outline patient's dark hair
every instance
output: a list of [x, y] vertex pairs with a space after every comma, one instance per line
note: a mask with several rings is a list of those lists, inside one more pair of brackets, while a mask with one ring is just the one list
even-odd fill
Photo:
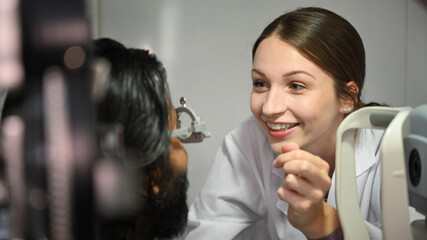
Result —
[[120, 123], [124, 128], [124, 144], [127, 152], [137, 153], [136, 164], [137, 166], [146, 168], [154, 163], [160, 163], [165, 159], [169, 159], [169, 151], [168, 118], [171, 106], [170, 95], [166, 79], [166, 72], [162, 64], [154, 54], [150, 54], [147, 50], [126, 48], [120, 43], [114, 40], [107, 38], [95, 40], [94, 49], [95, 57], [102, 57], [109, 61], [110, 65], [110, 70], [105, 92], [105, 96], [101, 101], [97, 103], [97, 118], [99, 123]]
[[170, 94], [166, 76], [166, 71], [163, 65], [154, 54], [150, 54], [148, 50], [127, 48], [122, 44], [110, 38], [102, 38], [94, 41], [94, 57], [99, 58], [104, 58], [111, 64], [106, 84], [105, 95], [101, 101], [97, 102], [96, 107], [98, 124], [121, 124], [124, 131], [123, 138], [127, 158], [131, 158], [131, 164], [140, 169], [141, 174], [145, 180], [141, 183], [141, 187], [148, 193], [147, 199], [153, 198], [152, 185], [157, 184], [156, 171], [160, 170], [164, 171], [168, 168], [170, 147], [168, 122], [171, 108]]
[[[130, 158], [134, 165], [139, 168], [142, 178], [141, 188], [148, 195], [141, 195], [142, 205], [154, 200], [156, 195], [152, 191], [152, 185], [170, 181], [171, 173], [169, 159], [170, 147], [168, 122], [172, 105], [164, 67], [154, 54], [150, 54], [148, 50], [127, 48], [117, 41], [107, 38], [103, 38], [94, 41], [94, 58], [105, 58], [110, 64], [110, 69], [106, 83], [105, 96], [96, 104], [97, 120], [99, 124], [121, 124], [124, 131], [123, 137], [126, 154], [132, 153]], [[102, 239], [127, 239], [127, 235], [133, 230], [138, 216], [143, 216], [147, 210], [143, 206], [141, 211], [135, 212], [135, 215], [102, 223], [101, 232]], [[160, 183], [156, 182], [158, 170], [165, 174]]]

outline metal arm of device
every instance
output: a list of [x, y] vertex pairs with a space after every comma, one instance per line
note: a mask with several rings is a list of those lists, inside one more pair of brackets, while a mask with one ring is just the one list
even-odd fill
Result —
[[[210, 137], [210, 132], [206, 128], [206, 122], [202, 121], [198, 115], [190, 108], [186, 106], [186, 99], [183, 97], [181, 97], [180, 102], [182, 106], [175, 109], [177, 113], [178, 119], [178, 125], [176, 130], [171, 131], [171, 137], [177, 137], [184, 143], [194, 143], [203, 141], [204, 138]], [[190, 116], [192, 121], [191, 126], [185, 127], [181, 126], [182, 124], [180, 118], [183, 112]]]

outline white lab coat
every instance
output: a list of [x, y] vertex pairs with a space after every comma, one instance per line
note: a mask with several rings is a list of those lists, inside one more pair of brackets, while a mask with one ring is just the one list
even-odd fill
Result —
[[[217, 153], [211, 169], [199, 196], [192, 205], [189, 214], [187, 233], [187, 239], [205, 240], [212, 239], [218, 240], [237, 239], [242, 231], [263, 218], [269, 235], [262, 239], [307, 239], [304, 235], [290, 224], [287, 218], [287, 212], [288, 204], [278, 198], [277, 190], [283, 184], [284, 174], [283, 169], [272, 168], [272, 163], [276, 156], [270, 147], [265, 134], [255, 118], [251, 116], [238, 127], [227, 135]], [[359, 131], [355, 147], [356, 171], [359, 201], [363, 217], [366, 221], [371, 239], [382, 239], [380, 200], [380, 162], [377, 150], [383, 131], [379, 130], [369, 130], [365, 129]], [[327, 202], [335, 208], [335, 173]]]

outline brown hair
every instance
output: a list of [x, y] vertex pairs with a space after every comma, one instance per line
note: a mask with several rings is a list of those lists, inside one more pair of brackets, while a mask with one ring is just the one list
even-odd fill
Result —
[[[364, 83], [365, 73], [365, 52], [362, 40], [355, 28], [346, 20], [342, 17], [326, 9], [311, 7], [306, 8], [300, 8], [282, 15], [277, 18], [266, 27], [256, 41], [253, 47], [252, 54], [252, 61], [260, 43], [265, 39], [274, 35], [296, 48], [299, 52], [320, 67], [330, 73], [334, 76], [334, 86], [338, 97], [348, 97], [354, 104], [355, 110], [365, 106], [360, 98]], [[358, 92], [350, 88], [345, 84], [353, 80], [359, 88]], [[378, 105], [373, 102], [368, 105]]]

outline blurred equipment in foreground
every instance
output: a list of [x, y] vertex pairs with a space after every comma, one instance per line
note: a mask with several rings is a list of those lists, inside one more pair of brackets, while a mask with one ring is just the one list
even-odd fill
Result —
[[[85, 11], [85, 0], [1, 0], [0, 5], [0, 73], [0, 103], [8, 93], [2, 125], [2, 154], [4, 169], [0, 189], [0, 239], [51, 239], [60, 240], [83, 239], [98, 239], [98, 221], [104, 214], [113, 217], [136, 209], [137, 187], [133, 178], [134, 172], [128, 171], [113, 159], [121, 157], [120, 126], [113, 126], [105, 129], [97, 126], [94, 112], [93, 93], [92, 65], [90, 28]], [[101, 149], [100, 142], [104, 142], [110, 142]]]

